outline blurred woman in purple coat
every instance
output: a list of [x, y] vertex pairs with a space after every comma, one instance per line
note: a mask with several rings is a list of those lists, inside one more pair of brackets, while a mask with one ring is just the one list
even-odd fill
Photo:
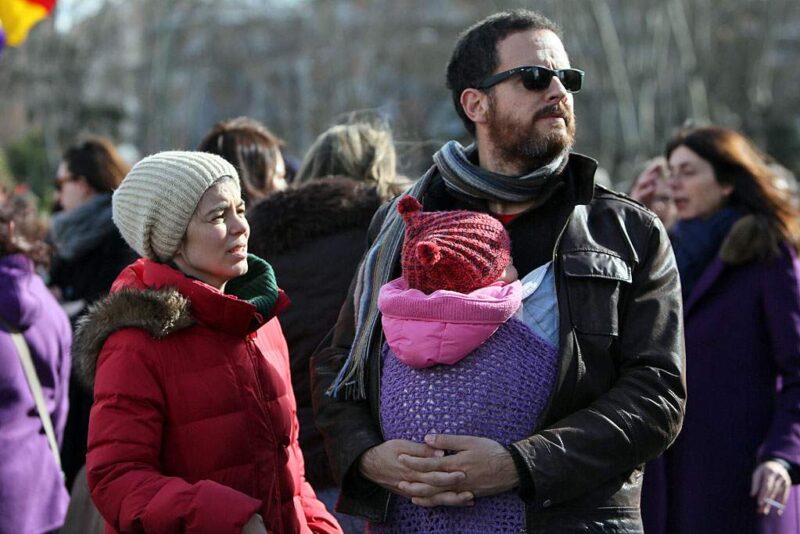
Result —
[[11, 210], [0, 205], [0, 533], [17, 533], [36, 534], [54, 531], [63, 525], [69, 499], [55, 448], [50, 445], [17, 349], [10, 332], [20, 332], [28, 349], [39, 383], [46, 411], [53, 428], [55, 441], [61, 443], [68, 407], [71, 332], [69, 321], [57, 302], [35, 271], [32, 257], [42, 258], [40, 236], [29, 234], [30, 227]]
[[794, 484], [800, 484], [800, 265], [796, 256], [800, 239], [800, 217], [788, 193], [778, 188], [764, 157], [745, 137], [731, 130], [715, 127], [685, 129], [669, 142], [666, 153], [670, 172], [670, 184], [680, 220], [672, 230], [674, 249], [683, 287], [687, 364], [688, 403], [683, 429], [672, 447], [659, 459], [646, 467], [642, 507], [646, 532], [678, 534], [749, 533], [800, 533], [800, 492]]

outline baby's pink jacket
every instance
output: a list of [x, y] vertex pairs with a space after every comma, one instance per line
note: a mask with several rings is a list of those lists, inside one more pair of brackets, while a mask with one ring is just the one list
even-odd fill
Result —
[[421, 291], [409, 288], [401, 277], [381, 286], [378, 303], [382, 316], [382, 324], [387, 343], [394, 354], [404, 363], [415, 368], [424, 368], [439, 364], [455, 364], [487, 340], [501, 324], [514, 315], [521, 305], [522, 287], [518, 280], [510, 284], [496, 283], [466, 294], [445, 290], [439, 290], [427, 295]]

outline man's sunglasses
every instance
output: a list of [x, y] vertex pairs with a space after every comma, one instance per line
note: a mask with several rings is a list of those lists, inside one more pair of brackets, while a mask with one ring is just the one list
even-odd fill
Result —
[[581, 90], [584, 75], [584, 71], [572, 68], [562, 69], [551, 69], [541, 66], [522, 66], [495, 74], [484, 79], [475, 86], [478, 89], [485, 90], [517, 74], [521, 76], [523, 85], [526, 89], [534, 91], [541, 91], [548, 88], [554, 76], [558, 78], [568, 92], [575, 93]]

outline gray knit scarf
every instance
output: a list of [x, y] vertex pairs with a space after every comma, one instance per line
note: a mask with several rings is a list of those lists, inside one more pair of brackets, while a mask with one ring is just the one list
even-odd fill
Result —
[[76, 208], [67, 212], [59, 212], [52, 217], [50, 236], [58, 254], [63, 260], [70, 261], [74, 260], [96, 247], [116, 230], [112, 218], [112, 198], [110, 192], [95, 195], [83, 204]]
[[[377, 303], [380, 287], [389, 281], [400, 255], [404, 234], [405, 226], [396, 208], [397, 202], [405, 195], [400, 195], [391, 202], [380, 230], [375, 240], [363, 258], [358, 271], [354, 298], [356, 331], [354, 341], [349, 354], [339, 374], [327, 392], [329, 396], [342, 400], [366, 400], [365, 367], [370, 354], [378, 353], [383, 340]], [[548, 164], [527, 175], [516, 177], [510, 177], [494, 173], [479, 167], [470, 161], [476, 149], [474, 145], [464, 147], [455, 141], [450, 141], [433, 156], [434, 165], [405, 193], [421, 200], [437, 176], [441, 176], [449, 189], [467, 196], [490, 201], [511, 202], [526, 202], [537, 198], [552, 177], [561, 172], [566, 165], [568, 153], [561, 154]]]

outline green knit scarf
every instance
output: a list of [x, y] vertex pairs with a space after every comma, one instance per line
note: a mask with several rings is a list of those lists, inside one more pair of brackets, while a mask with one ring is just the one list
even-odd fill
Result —
[[263, 259], [253, 254], [247, 254], [248, 269], [247, 273], [229, 281], [225, 288], [225, 293], [233, 295], [254, 305], [259, 313], [265, 318], [269, 318], [278, 298], [278, 285], [271, 265]]

